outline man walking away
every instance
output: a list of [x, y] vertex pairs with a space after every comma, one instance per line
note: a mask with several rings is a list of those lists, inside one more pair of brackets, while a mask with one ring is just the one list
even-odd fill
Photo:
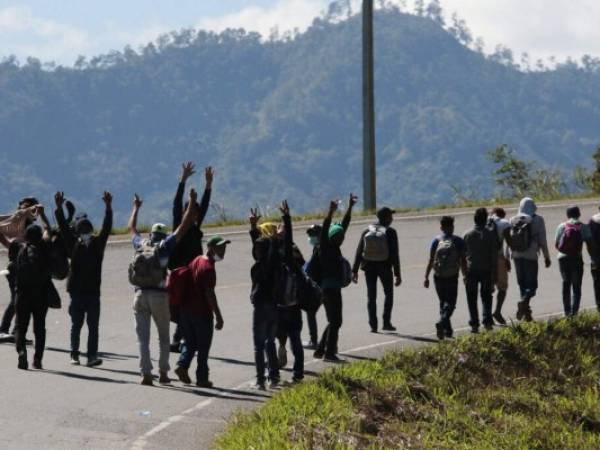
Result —
[[318, 347], [313, 356], [318, 359], [323, 358], [327, 362], [345, 362], [337, 356], [339, 332], [342, 324], [342, 289], [345, 285], [346, 271], [352, 272], [350, 267], [346, 267], [347, 261], [342, 257], [341, 246], [345, 240], [345, 235], [350, 224], [352, 210], [358, 198], [350, 193], [349, 205], [341, 225], [336, 224], [332, 225], [333, 216], [338, 207], [338, 201], [330, 202], [329, 210], [322, 226], [319, 255], [322, 274], [323, 304], [325, 308], [328, 324], [322, 336]]
[[87, 367], [101, 366], [102, 361], [98, 356], [100, 306], [100, 293], [103, 261], [106, 245], [112, 229], [113, 214], [112, 209], [112, 195], [108, 192], [104, 192], [105, 214], [102, 228], [99, 235], [93, 236], [94, 227], [86, 215], [76, 220], [74, 228], [71, 228], [64, 215], [63, 206], [65, 201], [63, 192], [57, 192], [55, 196], [56, 209], [55, 216], [71, 262], [69, 275], [67, 283], [67, 290], [71, 297], [69, 312], [71, 319], [71, 364], [79, 365], [80, 334], [84, 321], [87, 321], [88, 329], [87, 358]]
[[358, 272], [360, 267], [364, 271], [367, 288], [368, 301], [367, 306], [370, 327], [372, 333], [378, 333], [377, 304], [377, 281], [381, 280], [385, 295], [382, 330], [387, 331], [395, 331], [396, 329], [391, 322], [391, 317], [393, 305], [394, 288], [401, 285], [400, 263], [399, 256], [398, 239], [396, 231], [390, 226], [393, 221], [394, 211], [384, 206], [377, 213], [378, 222], [368, 227], [361, 236], [356, 253], [353, 268], [353, 282], [358, 283]]
[[218, 305], [215, 291], [216, 283], [215, 263], [224, 259], [226, 247], [230, 242], [219, 236], [215, 236], [207, 242], [207, 256], [198, 256], [189, 266], [191, 272], [192, 286], [190, 294], [181, 306], [180, 315], [180, 323], [184, 338], [181, 354], [175, 372], [180, 380], [188, 385], [192, 383], [188, 371], [195, 354], [197, 353], [196, 386], [210, 389], [213, 385], [209, 378], [208, 359], [213, 337], [213, 329], [222, 330], [224, 323], [223, 318]]
[[581, 215], [579, 207], [575, 206], [571, 206], [566, 210], [567, 222], [560, 224], [556, 230], [555, 241], [555, 247], [558, 251], [558, 259], [560, 271], [563, 282], [562, 292], [565, 317], [571, 317], [577, 315], [580, 305], [582, 293], [581, 289], [584, 270], [584, 264], [582, 255], [583, 245], [585, 243], [589, 253], [593, 258], [592, 251], [592, 235], [589, 226], [581, 223], [579, 219]]
[[140, 356], [140, 367], [142, 376], [141, 385], [153, 385], [153, 380], [149, 344], [151, 318], [158, 328], [160, 350], [159, 357], [160, 384], [167, 384], [171, 381], [168, 376], [169, 366], [170, 339], [169, 332], [170, 318], [169, 301], [166, 289], [167, 266], [170, 257], [176, 245], [188, 231], [194, 220], [197, 196], [196, 191], [192, 189], [189, 195], [189, 204], [181, 224], [173, 233], [169, 235], [165, 225], [159, 223], [153, 224], [149, 239], [143, 239], [137, 229], [138, 214], [143, 202], [141, 198], [136, 194], [132, 213], [129, 224], [133, 247], [136, 253], [129, 269], [129, 280], [135, 287], [135, 295], [133, 305]]
[[518, 214], [510, 220], [511, 226], [508, 242], [510, 247], [520, 290], [521, 301], [519, 302], [516, 317], [519, 320], [523, 319], [527, 321], [533, 320], [530, 302], [537, 292], [538, 284], [538, 274], [539, 268], [538, 264], [539, 252], [543, 253], [546, 268], [551, 267], [551, 261], [547, 243], [547, 234], [544, 218], [536, 214], [537, 206], [531, 198], [526, 197], [521, 200]]
[[597, 309], [600, 313], [600, 212], [591, 218], [588, 225], [592, 236], [592, 258], [591, 271], [593, 279], [594, 292]]
[[[180, 242], [175, 248], [169, 260], [169, 269], [172, 270], [189, 265], [195, 258], [203, 254], [202, 242], [203, 234], [201, 228], [209, 207], [212, 190], [212, 185], [214, 174], [212, 167], [205, 168], [205, 189], [200, 203], [197, 207], [197, 211], [194, 223]], [[173, 230], [177, 229], [182, 221], [184, 212], [188, 205], [184, 207], [183, 200], [186, 183], [191, 176], [195, 174], [195, 166], [191, 161], [182, 165], [182, 173], [175, 197], [173, 203]], [[180, 352], [181, 332], [177, 324], [171, 345], [171, 352]], [[177, 317], [172, 317], [172, 321], [177, 322]]]
[[493, 326], [492, 309], [492, 288], [496, 275], [496, 266], [498, 258], [498, 239], [494, 232], [487, 227], [488, 213], [485, 208], [480, 208], [475, 211], [474, 219], [475, 227], [464, 235], [467, 272], [465, 282], [470, 319], [471, 333], [478, 333], [480, 324], [477, 301], [479, 289], [481, 295], [483, 315], [483, 324], [486, 330], [491, 330]]
[[[311, 257], [304, 267], [306, 273], [315, 283], [320, 284], [320, 276], [317, 272], [320, 267], [318, 259], [320, 235], [321, 234], [322, 228], [320, 224], [315, 224], [308, 228], [306, 231], [308, 238], [308, 242], [312, 249], [312, 253]], [[306, 311], [307, 327], [308, 325], [310, 340], [304, 344], [306, 348], [316, 350], [318, 343], [318, 326], [316, 317], [318, 309]]]
[[506, 325], [506, 321], [502, 315], [502, 307], [506, 299], [508, 288], [508, 276], [511, 270], [510, 255], [507, 244], [505, 246], [506, 238], [510, 231], [510, 222], [505, 219], [506, 213], [503, 208], [498, 207], [493, 209], [493, 214], [489, 221], [490, 229], [495, 232], [498, 238], [498, 244], [499, 248], [497, 266], [497, 274], [495, 284], [497, 290], [496, 305], [493, 315], [494, 320], [501, 325]]
[[460, 270], [466, 277], [465, 244], [462, 238], [454, 235], [454, 218], [449, 216], [443, 216], [440, 221], [441, 235], [435, 238], [431, 244], [429, 262], [426, 268], [424, 286], [427, 290], [430, 286], [429, 276], [432, 270], [434, 271], [434, 283], [440, 306], [440, 320], [436, 324], [437, 337], [441, 340], [453, 337], [453, 330], [451, 324], [451, 317], [456, 307], [458, 290], [458, 282]]

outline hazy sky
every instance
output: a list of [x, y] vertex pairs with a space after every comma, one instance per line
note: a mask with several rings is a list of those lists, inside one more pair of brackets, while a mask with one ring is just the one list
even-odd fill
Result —
[[[52, 60], [71, 65], [79, 54], [90, 56], [131, 45], [135, 48], [154, 39], [161, 33], [183, 28], [195, 27], [220, 31], [228, 27], [243, 27], [267, 34], [276, 25], [282, 30], [297, 28], [303, 30], [329, 4], [327, 0], [78, 0], [0, 0], [0, 56], [15, 54], [21, 59], [34, 55], [44, 61]], [[510, 47], [517, 54], [527, 51], [533, 59], [557, 56], [560, 61], [568, 56], [578, 58], [584, 54], [600, 56], [600, 0], [440, 0], [448, 17], [456, 11], [467, 23], [475, 35], [483, 38], [489, 51], [499, 43]], [[360, 0], [352, 0], [357, 9]], [[412, 5], [412, 0], [404, 2]]]

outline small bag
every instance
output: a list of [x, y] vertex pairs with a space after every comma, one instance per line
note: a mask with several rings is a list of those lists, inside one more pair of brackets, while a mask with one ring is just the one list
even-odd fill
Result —
[[582, 254], [581, 253], [583, 248], [583, 238], [582, 229], [583, 225], [580, 223], [566, 223], [560, 240], [558, 246], [558, 251], [570, 257], [576, 257]]
[[349, 261], [343, 257], [341, 258], [342, 270], [342, 281], [341, 279], [342, 287], [344, 288], [348, 287], [352, 282], [353, 274], [351, 265]]
[[509, 237], [509, 245], [512, 250], [518, 252], [524, 252], [528, 250], [531, 244], [532, 238], [531, 226], [531, 222], [528, 218], [524, 217], [520, 217], [516, 223], [511, 227]]
[[166, 268], [161, 267], [158, 251], [158, 245], [154, 245], [145, 240], [137, 250], [129, 267], [129, 280], [132, 285], [142, 289], [155, 289], [161, 287], [166, 277]]
[[363, 239], [364, 241], [363, 252], [362, 256], [365, 261], [376, 262], [383, 262], [389, 260], [389, 247], [386, 228], [380, 225], [370, 225]]

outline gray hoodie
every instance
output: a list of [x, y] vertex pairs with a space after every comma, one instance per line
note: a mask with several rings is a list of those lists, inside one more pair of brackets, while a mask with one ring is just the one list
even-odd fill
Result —
[[526, 251], [522, 252], [513, 251], [512, 254], [513, 259], [521, 258], [531, 260], [538, 260], [540, 251], [543, 253], [545, 259], [550, 259], [550, 254], [548, 249], [546, 228], [544, 218], [536, 214], [537, 207], [533, 199], [526, 197], [521, 200], [519, 207], [519, 211], [517, 215], [511, 219], [511, 224], [515, 224], [523, 215], [531, 217], [531, 242], [529, 247]]

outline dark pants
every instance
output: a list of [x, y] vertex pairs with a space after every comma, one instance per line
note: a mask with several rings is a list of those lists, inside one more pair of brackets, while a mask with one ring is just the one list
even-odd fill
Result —
[[480, 292], [482, 302], [483, 322], [484, 326], [488, 326], [493, 325], [492, 311], [493, 293], [492, 272], [487, 272], [469, 271], [466, 278], [466, 290], [468, 306], [470, 317], [469, 324], [473, 327], [479, 327], [478, 296], [478, 289]]
[[535, 296], [538, 286], [538, 274], [539, 268], [538, 261], [521, 258], [515, 258], [514, 263], [515, 268], [520, 291], [520, 296], [523, 301], [528, 301]]
[[[275, 305], [268, 305], [261, 304], [254, 305], [253, 318], [253, 333], [254, 347], [255, 363], [257, 374], [257, 382], [261, 384], [265, 382], [265, 369], [268, 363], [269, 377], [272, 381], [278, 381], [280, 377], [275, 342], [275, 336], [277, 331], [278, 321], [278, 312]], [[267, 364], [265, 362], [265, 353], [267, 360]]]
[[367, 286], [368, 300], [367, 306], [369, 319], [369, 324], [373, 329], [377, 329], [378, 325], [377, 312], [377, 281], [380, 280], [383, 286], [385, 298], [384, 302], [383, 321], [384, 326], [390, 324], [393, 305], [394, 286], [393, 273], [391, 266], [387, 265], [374, 265], [365, 271], [365, 277]]
[[25, 338], [29, 324], [30, 318], [33, 317], [33, 328], [35, 339], [35, 345], [34, 360], [41, 362], [45, 348], [46, 332], [45, 321], [48, 308], [46, 295], [42, 293], [19, 293], [16, 298], [15, 305], [17, 326], [16, 339], [16, 350], [20, 356], [27, 357], [27, 351]]
[[71, 293], [71, 302], [69, 308], [69, 314], [71, 318], [71, 356], [79, 356], [80, 342], [80, 335], [84, 322], [87, 322], [88, 329], [87, 358], [92, 359], [96, 358], [98, 354], [99, 330], [100, 306], [100, 298], [99, 294], [77, 294]]
[[10, 327], [15, 314], [15, 295], [14, 288], [10, 285], [10, 301], [6, 309], [3, 314], [2, 319], [0, 323], [0, 333], [8, 334], [10, 331]]
[[600, 311], [600, 267], [591, 270], [593, 280], [594, 288], [595, 300], [598, 311]]
[[584, 263], [582, 257], [578, 256], [579, 257], [565, 257], [559, 258], [559, 265], [561, 276], [563, 281], [562, 292], [563, 302], [565, 315], [568, 316], [576, 315], [579, 310], [582, 294], [582, 282], [584, 270]]
[[440, 305], [440, 319], [439, 323], [449, 335], [452, 335], [451, 317], [456, 307], [458, 291], [458, 276], [449, 278], [434, 277], [434, 282]]
[[318, 310], [313, 311], [306, 311], [306, 319], [309, 332], [310, 339], [310, 343], [316, 345], [318, 342], [318, 327], [316, 315]]
[[304, 351], [301, 340], [302, 322], [302, 311], [298, 308], [292, 308], [290, 309], [279, 309], [278, 313], [279, 317], [279, 326], [286, 332], [286, 336], [289, 338], [292, 351], [294, 356], [293, 375], [294, 379], [300, 380], [304, 378]]
[[208, 360], [214, 332], [214, 323], [213, 316], [197, 316], [184, 313], [181, 313], [179, 319], [184, 341], [182, 345], [181, 354], [178, 363], [179, 366], [189, 369], [195, 354], [197, 355], [197, 361], [196, 378], [197, 382], [207, 382], [209, 379], [209, 373]]
[[328, 324], [322, 335], [318, 350], [323, 353], [326, 357], [336, 355], [338, 351], [338, 346], [339, 330], [342, 324], [342, 296], [340, 288], [327, 288], [323, 290], [323, 304], [325, 308]]

